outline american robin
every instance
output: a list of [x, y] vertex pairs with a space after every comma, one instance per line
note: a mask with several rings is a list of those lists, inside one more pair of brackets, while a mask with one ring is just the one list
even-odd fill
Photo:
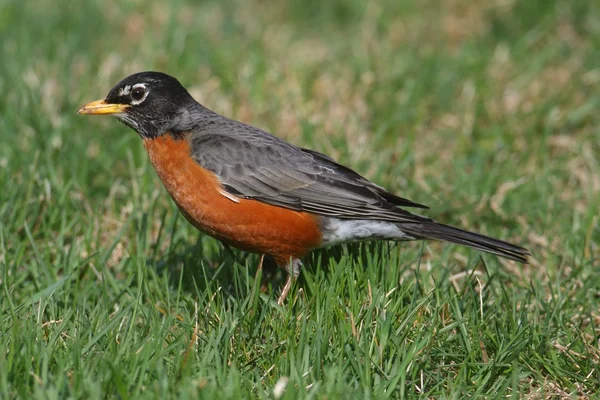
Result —
[[198, 103], [174, 77], [158, 72], [140, 72], [127, 77], [110, 90], [105, 99], [88, 103], [79, 109], [78, 114], [112, 115], [139, 134], [160, 179], [186, 219], [198, 229], [237, 248], [269, 256], [289, 274], [278, 301], [280, 305], [285, 300], [293, 281], [301, 271], [301, 258], [312, 249], [341, 243], [376, 239], [398, 241], [424, 239], [442, 240], [467, 246], [523, 263], [527, 262], [528, 250], [510, 243], [436, 222], [432, 219], [409, 212], [400, 207], [429, 208], [389, 192], [324, 154], [292, 145], [260, 129], [222, 116]]

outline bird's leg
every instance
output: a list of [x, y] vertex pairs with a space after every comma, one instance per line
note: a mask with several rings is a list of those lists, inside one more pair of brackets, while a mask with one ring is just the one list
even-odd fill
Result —
[[293, 283], [299, 275], [302, 267], [302, 262], [298, 259], [291, 259], [286, 269], [288, 273], [288, 277], [279, 297], [278, 301], [278, 305], [282, 306], [290, 290]]

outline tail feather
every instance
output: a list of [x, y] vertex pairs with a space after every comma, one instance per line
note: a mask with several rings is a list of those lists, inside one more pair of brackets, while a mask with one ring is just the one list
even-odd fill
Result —
[[408, 234], [413, 235], [419, 238], [439, 240], [463, 245], [523, 263], [528, 263], [527, 257], [531, 254], [528, 250], [522, 247], [500, 240], [476, 233], [467, 231], [457, 228], [435, 222], [430, 223], [416, 224], [402, 224], [399, 226], [402, 231]]

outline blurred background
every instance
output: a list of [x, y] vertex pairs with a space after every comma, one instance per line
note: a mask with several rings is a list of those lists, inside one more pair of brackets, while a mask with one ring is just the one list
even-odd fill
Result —
[[[198, 101], [217, 112], [262, 128], [295, 144], [324, 152], [400, 195], [430, 206], [429, 216], [521, 244], [533, 251], [532, 265], [520, 268], [506, 262], [505, 269], [517, 285], [560, 283], [552, 291], [581, 294], [578, 309], [594, 310], [585, 321], [599, 324], [597, 290], [599, 284], [600, 216], [600, 2], [579, 0], [405, 0], [181, 1], [166, 2], [97, 0], [83, 1], [11, 0], [0, 2], [0, 233], [2, 278], [16, 305], [65, 276], [90, 255], [97, 258], [80, 276], [80, 287], [92, 288], [102, 274], [116, 294], [123, 290], [118, 280], [129, 278], [143, 256], [156, 261], [192, 247], [193, 256], [184, 256], [184, 263], [219, 264], [224, 258], [222, 246], [176, 218], [177, 212], [150, 166], [138, 135], [113, 119], [76, 116], [76, 111], [83, 103], [104, 97], [115, 83], [129, 74], [145, 70], [159, 70], [177, 77]], [[468, 264], [467, 251], [429, 243], [423, 255], [435, 266], [455, 265], [458, 271]], [[403, 245], [404, 260], [413, 260], [421, 246]], [[580, 346], [597, 345], [596, 329]], [[77, 292], [66, 292], [67, 298], [79, 298]]]

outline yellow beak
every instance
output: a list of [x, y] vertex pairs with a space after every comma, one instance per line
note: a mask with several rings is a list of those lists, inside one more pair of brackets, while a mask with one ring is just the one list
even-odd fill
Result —
[[108, 103], [103, 99], [88, 103], [81, 107], [77, 112], [77, 114], [90, 115], [106, 115], [123, 113], [131, 105], [125, 104], [114, 104]]

